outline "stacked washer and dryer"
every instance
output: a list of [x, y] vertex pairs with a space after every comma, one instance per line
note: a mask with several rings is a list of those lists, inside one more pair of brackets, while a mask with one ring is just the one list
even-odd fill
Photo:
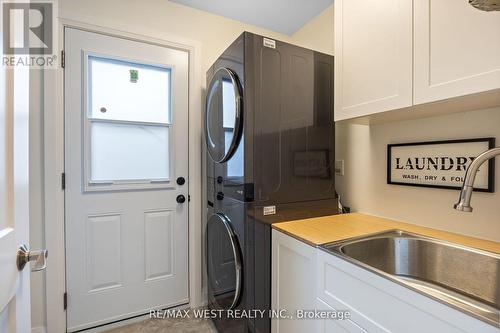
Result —
[[[338, 213], [334, 182], [333, 57], [328, 55], [249, 33], [244, 31], [224, 52], [207, 72], [207, 84], [205, 126], [205, 136], [207, 151], [207, 222], [205, 230], [208, 301], [210, 309], [271, 310], [271, 224], [285, 221]], [[219, 332], [271, 332], [271, 321], [267, 314], [263, 317], [234, 319], [224, 315], [213, 321]]]

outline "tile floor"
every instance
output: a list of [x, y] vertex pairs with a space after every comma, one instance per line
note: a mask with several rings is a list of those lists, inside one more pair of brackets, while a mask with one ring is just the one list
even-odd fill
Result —
[[179, 333], [218, 333], [210, 320], [190, 318], [188, 319], [151, 319], [106, 331], [106, 333]]

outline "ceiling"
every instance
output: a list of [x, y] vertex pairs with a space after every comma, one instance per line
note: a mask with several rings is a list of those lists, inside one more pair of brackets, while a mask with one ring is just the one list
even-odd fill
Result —
[[331, 4], [334, 0], [170, 0], [170, 1], [202, 10], [246, 23], [289, 35], [299, 30], [302, 26], [320, 13]]

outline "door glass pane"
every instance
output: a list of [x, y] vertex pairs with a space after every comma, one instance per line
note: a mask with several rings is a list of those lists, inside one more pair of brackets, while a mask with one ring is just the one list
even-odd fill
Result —
[[236, 124], [237, 120], [237, 104], [239, 85], [236, 77], [234, 83], [233, 78], [227, 69], [221, 68], [216, 73], [212, 79], [208, 88], [207, 99], [206, 124], [206, 134], [208, 151], [212, 159], [217, 162], [221, 162], [231, 156], [236, 148], [237, 140], [240, 139], [236, 136], [239, 132], [238, 129], [240, 123]]
[[222, 90], [222, 94], [223, 106], [222, 110], [223, 114], [223, 123], [225, 138], [225, 144], [224, 151], [227, 155], [233, 139], [233, 135], [235, 124], [236, 119], [235, 108], [236, 108], [235, 101], [235, 96], [234, 87], [231, 81], [225, 80], [223, 78]]
[[171, 119], [170, 95], [171, 77], [171, 70], [163, 67], [139, 64], [123, 61], [92, 56], [89, 56], [89, 116], [93, 118], [117, 120], [149, 122], [170, 123]]
[[[207, 98], [208, 103], [207, 108], [207, 119], [206, 117], [207, 125], [207, 139], [209, 144], [209, 148], [215, 150], [219, 153], [220, 147], [222, 145], [220, 132], [221, 128], [221, 119], [223, 119], [221, 110], [220, 85], [218, 80], [214, 80], [211, 84]], [[224, 156], [217, 156], [217, 158], [221, 158]]]
[[234, 87], [231, 81], [223, 80], [222, 90], [223, 96], [223, 110], [222, 108], [223, 116], [223, 127], [227, 129], [234, 129], [235, 123], [235, 96]]
[[122, 124], [102, 122], [92, 122], [91, 127], [91, 181], [127, 180], [162, 179], [169, 179], [169, 127], [163, 126]]
[[[243, 169], [244, 165], [243, 156], [243, 145], [240, 144], [236, 150], [233, 156], [227, 162], [227, 176], [230, 178], [243, 177]], [[230, 145], [230, 140], [232, 140], [232, 133], [229, 129], [225, 136], [226, 140], [226, 145]]]
[[233, 250], [234, 240], [229, 233], [222, 220], [218, 215], [212, 215], [207, 223], [207, 253], [208, 297], [212, 307], [223, 309], [229, 309], [238, 296], [236, 293], [237, 278], [236, 269], [236, 260]]

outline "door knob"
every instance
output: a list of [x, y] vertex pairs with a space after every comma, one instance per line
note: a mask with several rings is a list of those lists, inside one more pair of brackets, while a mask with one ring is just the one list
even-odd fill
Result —
[[177, 203], [184, 203], [185, 201], [186, 200], [184, 195], [178, 195], [176, 198]]
[[176, 181], [178, 185], [184, 185], [185, 183], [185, 178], [183, 177], [178, 177]]
[[44, 270], [46, 267], [46, 261], [48, 254], [48, 250], [44, 250], [32, 251], [29, 250], [26, 245], [22, 245], [18, 250], [17, 255], [17, 267], [19, 271], [23, 270], [26, 264], [31, 261], [34, 261], [35, 263], [34, 267], [30, 270], [34, 272]]

